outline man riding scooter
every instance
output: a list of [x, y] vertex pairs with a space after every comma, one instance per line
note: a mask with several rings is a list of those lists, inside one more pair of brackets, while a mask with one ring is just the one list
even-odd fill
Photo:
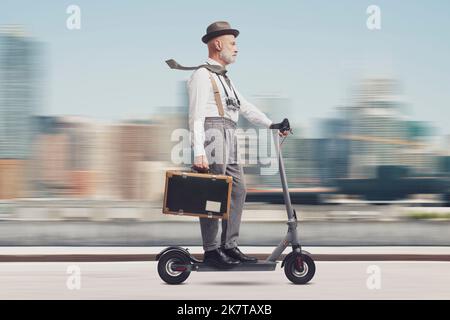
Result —
[[[202, 173], [207, 170], [211, 173], [228, 175], [233, 177], [230, 212], [228, 220], [222, 219], [221, 242], [217, 241], [219, 223], [217, 219], [199, 218], [200, 222], [204, 253], [204, 263], [217, 268], [224, 269], [232, 267], [242, 263], [253, 263], [258, 262], [256, 258], [245, 255], [238, 247], [239, 230], [246, 196], [246, 189], [243, 169], [237, 158], [237, 140], [235, 131], [240, 113], [252, 123], [267, 128], [278, 128], [268, 117], [241, 95], [227, 75], [226, 66], [235, 62], [238, 51], [236, 41], [239, 31], [231, 28], [230, 23], [223, 21], [217, 21], [208, 26], [207, 31], [201, 40], [208, 46], [208, 58], [205, 65], [197, 67], [188, 81], [189, 105], [189, 125], [194, 153], [194, 169]], [[288, 136], [289, 132], [280, 130], [280, 136]], [[212, 143], [215, 144], [213, 149], [207, 147]], [[219, 131], [221, 136], [214, 135]]]

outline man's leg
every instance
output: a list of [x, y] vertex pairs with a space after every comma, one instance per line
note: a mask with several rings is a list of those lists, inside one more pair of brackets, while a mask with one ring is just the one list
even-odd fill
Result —
[[[218, 249], [219, 245], [217, 241], [218, 226], [219, 224], [218, 219], [212, 218], [199, 218], [200, 221], [201, 231], [203, 242], [203, 247], [204, 251], [208, 251]], [[224, 174], [224, 170], [225, 166], [222, 164], [212, 163], [214, 164], [210, 164], [210, 172], [217, 174]]]
[[[221, 269], [232, 267], [240, 263], [241, 262], [231, 258], [220, 249], [217, 241], [218, 223], [219, 225], [218, 219], [200, 218], [201, 230], [203, 242], [203, 247], [205, 251], [204, 256], [204, 263]], [[205, 119], [205, 152], [206, 152], [211, 173], [220, 174], [224, 174], [225, 172], [224, 150], [223, 131], [223, 119], [219, 119], [220, 122], [210, 118], [207, 122]]]
[[233, 182], [231, 196], [230, 212], [228, 220], [222, 219], [222, 224], [221, 244], [226, 249], [234, 248], [238, 246], [237, 239], [238, 239], [240, 226], [246, 195], [246, 188], [243, 170], [242, 166], [239, 164], [228, 164], [226, 167], [225, 174], [233, 177]]
[[241, 218], [246, 196], [246, 188], [243, 170], [242, 166], [239, 164], [229, 164], [226, 168], [226, 174], [233, 176], [233, 186], [231, 198], [230, 213], [228, 220], [222, 220], [222, 228], [221, 243], [224, 248], [225, 254], [234, 259], [243, 262], [252, 263], [256, 263], [258, 259], [246, 255], [241, 252], [238, 247], [238, 241]]
[[205, 218], [200, 217], [199, 220], [200, 220], [201, 232], [203, 243], [203, 247], [204, 251], [209, 251], [217, 249], [219, 247], [217, 241], [218, 226], [218, 222], [217, 219], [213, 219]]
[[[218, 219], [210, 218], [199, 218], [200, 220], [201, 230], [203, 242], [203, 247], [205, 251], [204, 256], [204, 263], [220, 269], [232, 267], [240, 263], [240, 261], [233, 259], [223, 252], [219, 247], [217, 240], [218, 226], [219, 224]], [[224, 165], [214, 163], [210, 165], [210, 171], [213, 173], [220, 174], [224, 174]]]

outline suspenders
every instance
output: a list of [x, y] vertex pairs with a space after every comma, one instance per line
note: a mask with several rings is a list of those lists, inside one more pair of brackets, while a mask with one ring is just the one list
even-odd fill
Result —
[[214, 94], [214, 96], [218, 110], [219, 115], [222, 117], [224, 117], [224, 111], [222, 101], [220, 95], [220, 93], [215, 80], [214, 79], [211, 72], [209, 72], [209, 76], [212, 86]]
[[[215, 101], [217, 106], [219, 115], [222, 117], [224, 116], [224, 110], [222, 102], [220, 95], [220, 91], [219, 90], [216, 82], [213, 77], [212, 72], [207, 68], [205, 69], [207, 69], [209, 73], [209, 77], [211, 82], [214, 94]], [[223, 87], [224, 91], [226, 95], [227, 105], [227, 107], [230, 100], [231, 102], [231, 100], [225, 87], [221, 79], [220, 80], [220, 75], [217, 75]], [[240, 102], [234, 89], [230, 83], [230, 87], [233, 92], [235, 96], [235, 98], [238, 104], [238, 106], [240, 106]]]

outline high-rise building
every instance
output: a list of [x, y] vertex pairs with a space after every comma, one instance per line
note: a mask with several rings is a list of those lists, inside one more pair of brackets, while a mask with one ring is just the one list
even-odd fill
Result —
[[366, 79], [360, 82], [353, 94], [350, 106], [342, 108], [348, 130], [337, 135], [338, 139], [346, 139], [349, 143], [350, 159], [349, 178], [375, 178], [378, 166], [407, 166], [411, 175], [428, 175], [437, 173], [438, 167], [428, 139], [433, 131], [431, 126], [425, 122], [408, 120], [403, 111], [405, 105], [401, 98], [398, 81], [391, 79]]
[[347, 178], [349, 174], [350, 148], [350, 140], [341, 138], [349, 135], [350, 126], [349, 121], [341, 118], [342, 119], [328, 119], [323, 122], [323, 134], [325, 138], [321, 144], [318, 152], [320, 153], [317, 157], [320, 164], [322, 181], [322, 184], [327, 185], [333, 184], [336, 179]]
[[33, 123], [32, 116], [39, 112], [42, 100], [40, 87], [42, 83], [42, 49], [41, 45], [30, 38], [25, 36], [22, 27], [18, 26], [0, 26], [0, 159], [25, 159], [29, 156], [31, 143], [33, 135]]
[[350, 177], [368, 178], [374, 177], [376, 167], [382, 165], [401, 165], [402, 161], [401, 151], [409, 146], [407, 122], [401, 110], [402, 104], [398, 89], [399, 85], [396, 80], [384, 79], [366, 79], [362, 81], [353, 93], [352, 100], [352, 105], [346, 109], [346, 117], [350, 127], [349, 134], [343, 137], [351, 141], [350, 148], [351, 161], [350, 159]]
[[42, 45], [26, 36], [21, 26], [0, 26], [0, 168], [0, 190], [0, 198], [10, 198], [25, 197], [29, 195], [28, 170], [27, 160], [31, 153], [31, 149], [34, 129], [32, 116], [39, 111], [42, 100]]

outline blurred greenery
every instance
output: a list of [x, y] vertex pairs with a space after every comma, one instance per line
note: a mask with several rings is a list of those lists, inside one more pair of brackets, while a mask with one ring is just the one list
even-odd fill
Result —
[[415, 219], [450, 219], [450, 212], [441, 213], [435, 212], [411, 212], [407, 214], [408, 216], [409, 217]]

